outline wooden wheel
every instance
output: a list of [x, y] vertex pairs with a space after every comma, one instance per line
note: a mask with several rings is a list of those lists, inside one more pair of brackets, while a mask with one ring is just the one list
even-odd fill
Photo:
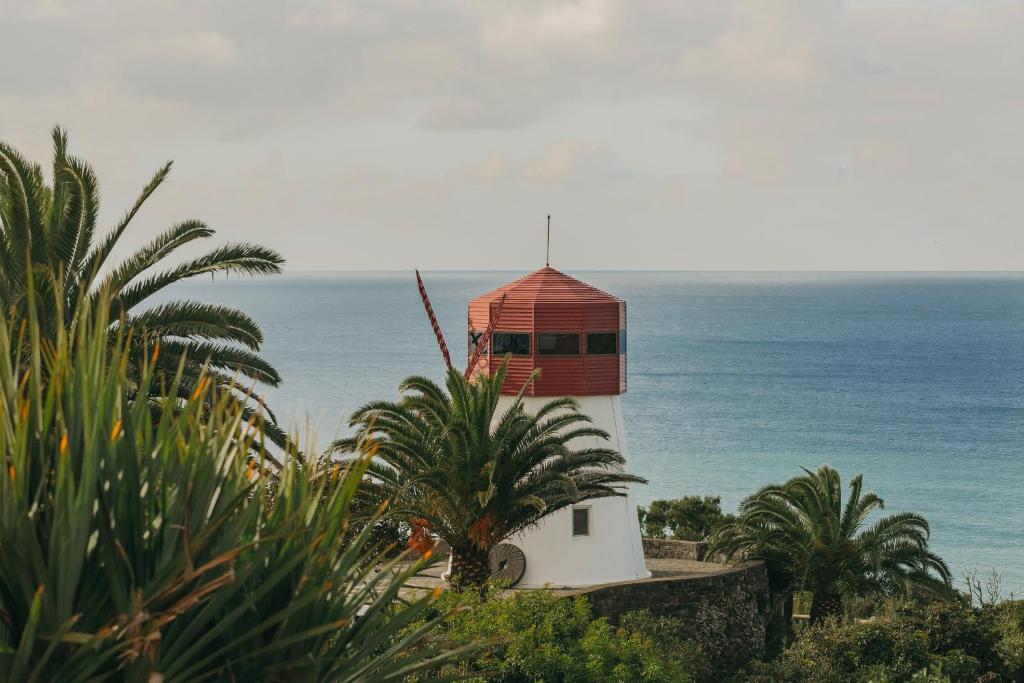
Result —
[[507, 582], [509, 586], [515, 586], [522, 578], [526, 569], [526, 558], [521, 549], [511, 543], [501, 543], [491, 550], [489, 559], [490, 563], [491, 579]]

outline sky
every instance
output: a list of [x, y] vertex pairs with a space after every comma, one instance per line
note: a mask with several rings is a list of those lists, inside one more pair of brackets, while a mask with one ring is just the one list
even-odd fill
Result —
[[544, 264], [545, 215], [552, 214], [552, 265], [565, 269], [808, 270], [1024, 270], [1024, 3], [991, 1], [667, 0], [575, 0], [503, 2], [468, 0], [281, 1], [0, 0], [0, 138], [47, 167], [52, 125], [68, 127], [73, 151], [93, 163], [101, 181], [104, 224], [113, 224], [160, 163], [173, 158], [174, 173], [122, 241], [125, 254], [179, 219], [201, 218], [225, 241], [257, 241], [283, 253], [291, 270], [408, 269], [528, 270]]

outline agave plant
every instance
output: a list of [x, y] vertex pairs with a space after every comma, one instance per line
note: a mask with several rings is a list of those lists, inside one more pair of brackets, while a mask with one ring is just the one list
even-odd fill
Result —
[[[451, 545], [452, 585], [457, 588], [482, 586], [489, 577], [489, 552], [494, 546], [557, 511], [582, 500], [625, 495], [625, 485], [646, 481], [622, 471], [623, 457], [614, 450], [600, 446], [574, 445], [606, 441], [610, 435], [593, 425], [573, 398], [559, 398], [546, 403], [533, 414], [522, 405], [526, 384], [504, 412], [498, 413], [498, 404], [508, 365], [507, 360], [494, 375], [466, 379], [461, 371], [449, 369], [445, 389], [426, 377], [411, 376], [399, 387], [405, 396], [398, 402], [378, 401], [362, 407], [353, 415], [350, 425], [374, 440], [377, 458], [368, 467], [370, 481], [363, 491], [389, 503], [391, 514], [425, 528]], [[331, 451], [344, 454], [358, 450], [358, 438], [347, 438], [332, 443]]]
[[69, 337], [57, 319], [57, 345], [47, 350], [30, 295], [28, 323], [7, 319], [0, 329], [0, 683], [107, 680], [173, 683], [212, 680], [311, 681], [398, 681], [413, 672], [431, 668], [450, 655], [440, 647], [423, 642], [437, 621], [423, 618], [430, 594], [404, 607], [398, 593], [422, 564], [405, 568], [367, 551], [368, 531], [345, 541], [350, 504], [372, 455], [365, 451], [345, 470], [318, 471], [287, 458], [270, 497], [267, 474], [250, 456], [260, 450], [262, 424], [202, 373], [187, 400], [177, 399], [184, 372], [172, 376], [168, 408], [155, 421], [147, 403], [130, 399], [134, 389], [151, 390], [162, 350], [151, 349], [137, 373], [127, 371], [136, 353], [121, 333], [109, 340], [105, 303]]
[[[53, 344], [60, 327], [71, 329], [83, 318], [80, 311], [100, 312], [100, 298], [107, 302], [104, 312], [112, 340], [119, 329], [130, 327], [136, 329], [128, 347], [132, 369], [139, 367], [144, 350], [159, 342], [161, 351], [153, 371], [169, 380], [183, 366], [176, 386], [184, 398], [196, 388], [200, 374], [246, 403], [250, 397], [231, 381], [236, 376], [274, 387], [281, 381], [277, 371], [257, 353], [264, 337], [255, 321], [241, 311], [229, 307], [193, 301], [172, 300], [152, 306], [152, 298], [173, 284], [204, 274], [271, 274], [281, 272], [282, 256], [264, 247], [247, 243], [222, 245], [200, 256], [162, 267], [183, 246], [214, 236], [214, 231], [199, 220], [186, 220], [165, 230], [124, 260], [112, 264], [112, 252], [149, 197], [167, 180], [172, 163], [162, 166], [143, 189], [135, 203], [105, 236], [98, 236], [99, 195], [95, 174], [86, 162], [69, 155], [66, 132], [56, 127], [52, 133], [54, 150], [51, 185], [46, 183], [41, 167], [28, 161], [9, 145], [0, 141], [0, 309], [18, 319], [26, 318], [29, 289], [34, 291], [40, 333]], [[270, 415], [265, 425], [267, 437], [282, 445], [285, 439]], [[170, 384], [156, 380], [151, 386], [155, 398]]]
[[913, 589], [944, 595], [949, 590], [951, 574], [944, 561], [928, 549], [930, 530], [927, 521], [919, 515], [907, 512], [881, 517], [866, 527], [872, 513], [884, 507], [884, 501], [873, 492], [863, 492], [863, 475], [854, 476], [849, 485], [849, 495], [844, 504], [840, 475], [827, 465], [813, 472], [808, 470], [782, 484], [768, 485], [742, 502], [737, 520], [719, 528], [713, 536], [710, 551], [732, 557], [738, 554], [766, 560], [777, 590], [782, 592], [809, 591], [812, 595], [810, 617], [812, 622], [841, 613], [844, 599], [873, 594], [901, 594]]

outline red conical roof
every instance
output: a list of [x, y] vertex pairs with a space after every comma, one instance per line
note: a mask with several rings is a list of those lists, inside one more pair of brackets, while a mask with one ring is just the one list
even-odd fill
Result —
[[499, 300], [503, 295], [507, 295], [506, 303], [555, 303], [574, 304], [597, 303], [618, 303], [622, 300], [599, 289], [548, 266], [540, 269], [474, 299], [471, 303], [481, 303]]

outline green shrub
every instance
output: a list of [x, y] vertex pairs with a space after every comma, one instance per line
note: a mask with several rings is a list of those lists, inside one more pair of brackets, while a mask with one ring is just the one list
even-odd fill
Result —
[[999, 635], [999, 641], [995, 647], [1004, 668], [1005, 675], [1015, 681], [1024, 681], [1024, 601], [1006, 601], [987, 608], [995, 612], [997, 616], [996, 625]]
[[890, 680], [905, 681], [921, 670], [927, 670], [931, 663], [927, 635], [902, 624], [880, 620], [866, 623], [839, 624], [833, 620], [827, 620], [819, 624], [807, 627], [781, 658], [767, 665], [756, 665], [753, 669], [757, 681], [830, 682], [877, 680], [883, 672]]
[[[928, 639], [930, 652], [936, 656], [961, 655], [975, 659], [984, 671], [1001, 671], [1002, 665], [996, 648], [1001, 636], [998, 627], [998, 616], [992, 608], [974, 608], [964, 600], [919, 602], [915, 601], [893, 601], [886, 603], [880, 611], [881, 618], [901, 623], [925, 633]], [[945, 674], [955, 678], [952, 664], [944, 667]]]
[[[249, 455], [260, 452], [261, 426], [255, 416], [246, 420], [243, 405], [200, 376], [199, 387], [182, 397], [151, 402], [155, 348], [142, 357], [151, 359], [137, 373], [128, 373], [131, 355], [120, 334], [108, 344], [107, 324], [100, 313], [95, 323], [79, 322], [75, 334], [58, 334], [56, 346], [41, 344], [34, 320], [0, 323], [0, 682], [112, 680], [168, 682], [214, 680], [362, 681], [401, 680], [406, 672], [434, 664], [446, 653], [420, 645], [436, 622], [423, 616], [429, 600], [398, 610], [398, 591], [416, 568], [375, 572], [377, 557], [365, 550], [371, 528], [350, 542], [344, 540], [349, 506], [370, 456], [367, 451], [349, 472], [304, 467], [295, 456], [271, 477], [264, 463]], [[406, 640], [395, 640], [411, 620], [422, 624]], [[164, 396], [177, 396], [181, 374], [173, 378]], [[325, 496], [325, 482], [336, 482]]]
[[1005, 680], [1024, 681], [1024, 606], [1011, 602], [974, 607], [965, 600], [939, 601], [891, 600], [878, 605], [870, 619], [843, 622], [832, 620], [804, 628], [794, 643], [777, 659], [768, 663], [757, 663], [751, 669], [752, 681], [892, 681], [941, 681], [964, 682]]
[[702, 660], [698, 647], [678, 637], [679, 623], [671, 619], [652, 617], [647, 611], [625, 614], [617, 627], [605, 619], [593, 617], [589, 604], [583, 597], [563, 598], [546, 591], [515, 591], [509, 597], [481, 597], [476, 591], [460, 594], [446, 592], [436, 607], [452, 612], [446, 623], [446, 637], [462, 642], [482, 640], [491, 644], [482, 654], [449, 669], [446, 673], [470, 676], [474, 680], [489, 680], [506, 682], [615, 681], [687, 682], [702, 674]]
[[648, 508], [638, 507], [639, 517], [645, 536], [652, 538], [671, 538], [677, 540], [702, 541], [715, 529], [722, 524], [733, 519], [733, 515], [724, 515], [721, 510], [721, 499], [717, 496], [687, 496], [682, 498], [671, 500], [654, 500]]

